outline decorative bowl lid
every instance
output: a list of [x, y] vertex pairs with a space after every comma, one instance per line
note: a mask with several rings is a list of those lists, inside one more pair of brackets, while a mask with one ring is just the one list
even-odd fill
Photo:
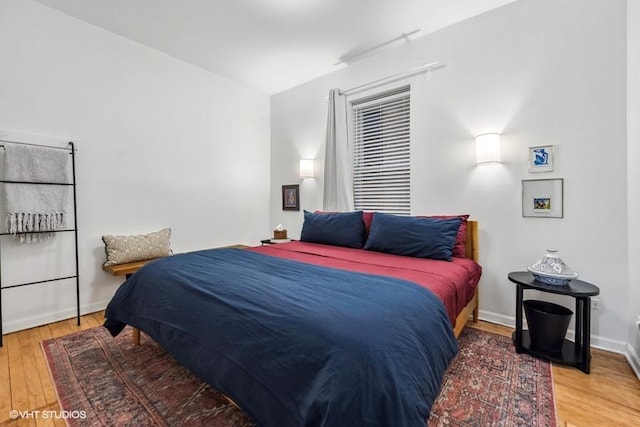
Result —
[[544, 276], [561, 279], [574, 279], [578, 277], [578, 273], [575, 272], [568, 267], [556, 253], [558, 251], [547, 249], [547, 253], [538, 261], [526, 268], [527, 270], [535, 275]]

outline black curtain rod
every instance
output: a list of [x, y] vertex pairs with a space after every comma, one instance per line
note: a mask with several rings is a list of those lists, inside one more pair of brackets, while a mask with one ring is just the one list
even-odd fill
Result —
[[[72, 147], [66, 147], [52, 146], [40, 144], [27, 143], [23, 142], [13, 141], [0, 139], [0, 143], [7, 143], [14, 144], [31, 146], [49, 148], [58, 149], [69, 150], [73, 149], [74, 151], [78, 151], [77, 150], [74, 146], [73, 142], [70, 141], [69, 143]], [[0, 144], [0, 148], [4, 148], [4, 144]]]

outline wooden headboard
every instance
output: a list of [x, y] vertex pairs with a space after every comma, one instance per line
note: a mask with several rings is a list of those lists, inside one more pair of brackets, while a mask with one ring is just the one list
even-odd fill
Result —
[[468, 220], [467, 223], [466, 233], [465, 248], [465, 256], [477, 262], [479, 258], [478, 231], [478, 221], [474, 220]]

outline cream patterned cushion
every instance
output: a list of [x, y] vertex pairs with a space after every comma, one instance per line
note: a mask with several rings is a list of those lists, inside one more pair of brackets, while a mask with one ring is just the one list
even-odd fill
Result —
[[104, 264], [106, 266], [162, 257], [173, 254], [170, 248], [170, 240], [171, 228], [166, 228], [159, 231], [143, 235], [120, 236], [106, 235], [101, 237], [105, 245], [106, 255], [107, 258]]

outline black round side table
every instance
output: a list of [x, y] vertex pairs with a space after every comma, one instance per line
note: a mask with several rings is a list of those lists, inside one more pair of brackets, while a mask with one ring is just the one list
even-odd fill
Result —
[[[531, 273], [526, 271], [517, 271], [508, 274], [508, 279], [517, 285], [516, 306], [516, 329], [512, 336], [517, 353], [527, 353], [543, 359], [562, 364], [574, 366], [588, 374], [590, 366], [590, 298], [599, 294], [599, 288], [590, 283], [575, 279], [566, 285], [550, 285], [536, 281]], [[522, 314], [524, 290], [531, 289], [551, 293], [571, 296], [576, 299], [575, 343], [565, 339], [560, 353], [552, 353], [538, 349], [532, 346], [529, 331], [522, 331]]]

